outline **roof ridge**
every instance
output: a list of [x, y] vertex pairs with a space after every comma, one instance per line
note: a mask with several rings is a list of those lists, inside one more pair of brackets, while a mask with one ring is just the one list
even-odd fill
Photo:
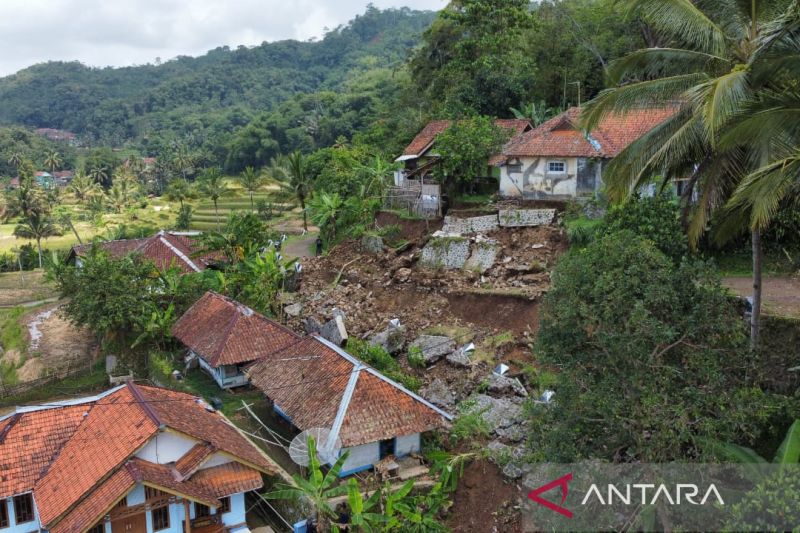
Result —
[[349, 376], [348, 382], [342, 394], [341, 400], [329, 434], [324, 449], [331, 450], [334, 444], [339, 437], [346, 413], [348, 409], [357, 385], [358, 380], [362, 369], [367, 368], [362, 364], [355, 364], [353, 372]]
[[155, 424], [159, 429], [167, 426], [160, 418], [153, 408], [145, 399], [137, 387], [132, 380], [128, 380], [127, 385], [130, 391], [137, 403], [145, 413]]
[[158, 237], [159, 241], [166, 245], [171, 250], [183, 261], [191, 268], [197, 272], [200, 272], [201, 270], [191, 259], [166, 238], [165, 234], [159, 234]]
[[227, 345], [227, 340], [231, 334], [239, 318], [242, 314], [237, 310], [239, 309], [234, 309], [233, 315], [220, 338], [220, 342], [219, 347], [215, 354], [211, 355], [214, 361], [213, 365], [215, 365], [217, 360], [220, 358], [222, 353]]
[[[366, 370], [380, 379], [405, 393], [426, 406], [432, 409], [443, 416], [448, 420], [452, 420], [453, 416], [429, 402], [420, 396], [387, 377], [375, 369], [357, 359], [326, 339], [316, 335], [312, 337], [330, 348], [340, 356], [357, 366], [361, 366]], [[356, 370], [361, 371], [358, 368]]]

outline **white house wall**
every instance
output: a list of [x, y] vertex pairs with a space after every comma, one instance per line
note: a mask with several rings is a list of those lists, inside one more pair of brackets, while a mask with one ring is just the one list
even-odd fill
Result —
[[221, 453], [216, 453], [205, 462], [202, 465], [201, 469], [204, 469], [212, 467], [222, 465], [233, 461], [227, 456]]
[[8, 497], [1, 501], [6, 505], [8, 520], [9, 518], [9, 527], [1, 529], [2, 533], [27, 533], [32, 531], [36, 531], [40, 529], [40, 524], [38, 508], [34, 497], [34, 520], [22, 523], [17, 525], [16, 518], [14, 511], [13, 497]]
[[415, 453], [421, 452], [421, 442], [420, 433], [410, 435], [397, 437], [395, 443], [395, 456], [400, 457]]
[[[577, 158], [540, 157], [536, 158], [530, 157], [519, 158], [519, 171], [512, 165], [501, 166], [500, 191], [501, 196], [514, 197], [523, 196], [523, 190], [526, 196], [535, 194], [543, 198], [552, 197], [575, 197], [577, 192]], [[562, 161], [566, 163], [566, 173], [553, 173], [547, 172], [547, 164], [551, 161]]]
[[168, 431], [161, 431], [137, 454], [137, 457], [156, 464], [164, 464], [177, 461], [191, 449], [198, 442], [196, 441]]
[[379, 461], [380, 457], [379, 443], [375, 442], [352, 447], [341, 449], [341, 455], [349, 450], [349, 455], [342, 468], [340, 475], [346, 475], [370, 468]]

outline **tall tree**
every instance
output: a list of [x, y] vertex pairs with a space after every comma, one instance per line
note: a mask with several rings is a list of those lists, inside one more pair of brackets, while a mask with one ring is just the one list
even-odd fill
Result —
[[221, 173], [218, 168], [210, 168], [205, 171], [198, 182], [198, 188], [199, 192], [212, 200], [214, 206], [217, 228], [218, 232], [220, 229], [220, 224], [218, 208], [218, 202], [219, 198], [229, 193], [229, 191]]
[[410, 66], [414, 81], [427, 92], [428, 98], [454, 114], [470, 113], [500, 116], [508, 113], [508, 109], [521, 100], [529, 98], [535, 75], [535, 65], [521, 44], [523, 33], [534, 25], [527, 0], [453, 0], [439, 15], [439, 19], [423, 34], [424, 44], [411, 59]]
[[68, 192], [80, 202], [87, 202], [91, 197], [96, 196], [102, 192], [102, 189], [98, 183], [91, 177], [81, 172], [77, 172], [67, 187]]
[[[586, 106], [582, 121], [589, 130], [610, 113], [622, 113], [644, 105], [674, 106], [676, 111], [672, 117], [632, 144], [610, 163], [604, 175], [612, 199], [622, 200], [633, 190], [650, 182], [655, 175], [666, 179], [689, 178], [682, 198], [687, 211], [692, 210], [688, 228], [691, 243], [696, 244], [707, 226], [711, 215], [724, 205], [748, 168], [753, 165], [752, 153], [757, 140], [751, 139], [731, 148], [719, 142], [757, 92], [769, 87], [770, 79], [752, 75], [764, 32], [781, 3], [759, 0], [743, 3], [727, 0], [715, 0], [698, 5], [686, 1], [674, 2], [667, 0], [627, 0], [623, 3], [629, 15], [640, 17], [658, 33], [669, 40], [669, 46], [641, 49], [609, 65], [608, 75], [615, 87], [605, 90]], [[751, 324], [751, 341], [754, 346], [758, 339], [761, 292], [761, 263], [760, 230], [755, 228], [752, 232], [754, 309]], [[689, 206], [694, 190], [699, 190], [699, 203], [695, 206]]]
[[181, 179], [174, 179], [169, 184], [166, 190], [166, 197], [171, 201], [178, 201], [183, 208], [185, 201], [195, 197], [195, 193], [192, 186], [188, 181]]
[[18, 167], [22, 161], [23, 161], [24, 157], [22, 153], [18, 151], [13, 151], [10, 155], [7, 162], [15, 167]]
[[49, 237], [61, 235], [57, 225], [54, 224], [49, 214], [41, 211], [32, 211], [27, 215], [18, 223], [13, 232], [14, 236], [18, 238], [33, 239], [37, 242], [39, 268], [43, 267], [41, 240]]
[[255, 209], [253, 197], [253, 194], [263, 186], [264, 181], [259, 171], [255, 170], [253, 166], [247, 166], [238, 178], [242, 186], [249, 194], [251, 205], [251, 209]]
[[[277, 179], [282, 190], [297, 200], [302, 210], [303, 216], [303, 227], [307, 231], [307, 210], [306, 203], [313, 191], [313, 181], [308, 171], [306, 158], [298, 150], [278, 160], [277, 169], [272, 176]], [[276, 169], [276, 164], [272, 166]]]
[[44, 161], [44, 164], [46, 168], [50, 169], [52, 175], [55, 173], [56, 169], [60, 168], [63, 163], [61, 156], [58, 152], [54, 151], [48, 154]]

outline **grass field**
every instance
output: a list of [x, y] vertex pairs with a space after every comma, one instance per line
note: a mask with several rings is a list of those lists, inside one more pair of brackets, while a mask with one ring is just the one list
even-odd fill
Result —
[[[236, 181], [231, 178], [227, 180], [229, 194], [219, 199], [217, 213], [211, 200], [201, 198], [186, 202], [193, 207], [191, 230], [208, 231], [216, 229], [218, 221], [223, 225], [230, 213], [240, 211], [254, 211], [253, 207], [263, 200], [274, 204], [275, 214], [269, 225], [282, 229], [298, 227], [300, 218], [299, 210], [278, 195], [276, 185], [268, 185], [254, 194], [252, 205], [248, 193], [239, 187]], [[73, 223], [82, 240], [87, 243], [97, 236], [109, 235], [122, 224], [129, 228], [139, 227], [148, 233], [153, 229], [173, 229], [180, 206], [178, 202], [171, 202], [161, 198], [151, 198], [145, 208], [137, 207], [120, 214], [110, 213], [104, 214], [99, 220], [89, 221], [80, 206], [67, 204], [74, 212]], [[29, 243], [35, 246], [35, 241], [15, 238], [13, 234], [16, 223], [0, 224], [0, 253], [12, 253], [21, 246]], [[52, 251], [66, 252], [78, 242], [72, 231], [65, 231], [63, 235], [42, 240], [42, 247]]]

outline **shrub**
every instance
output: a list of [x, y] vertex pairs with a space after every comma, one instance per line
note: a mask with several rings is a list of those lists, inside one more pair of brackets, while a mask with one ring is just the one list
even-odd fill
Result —
[[461, 441], [481, 437], [488, 437], [489, 433], [489, 427], [482, 415], [488, 409], [477, 410], [475, 400], [469, 400], [462, 402], [458, 407], [458, 412], [453, 421], [450, 436], [451, 443], [456, 444]]
[[407, 358], [409, 365], [413, 368], [417, 368], [421, 369], [426, 367], [425, 362], [422, 350], [419, 346], [413, 346], [409, 349]]
[[644, 239], [651, 241], [657, 248], [675, 262], [679, 262], [688, 253], [688, 243], [686, 235], [680, 223], [679, 210], [676, 198], [670, 194], [665, 193], [643, 198], [636, 195], [623, 204], [612, 207], [603, 220], [600, 230], [603, 234], [608, 235], [622, 231], [629, 231]]
[[187, 229], [191, 226], [193, 210], [188, 204], [185, 204], [180, 207], [176, 221], [176, 229], [183, 230]]

